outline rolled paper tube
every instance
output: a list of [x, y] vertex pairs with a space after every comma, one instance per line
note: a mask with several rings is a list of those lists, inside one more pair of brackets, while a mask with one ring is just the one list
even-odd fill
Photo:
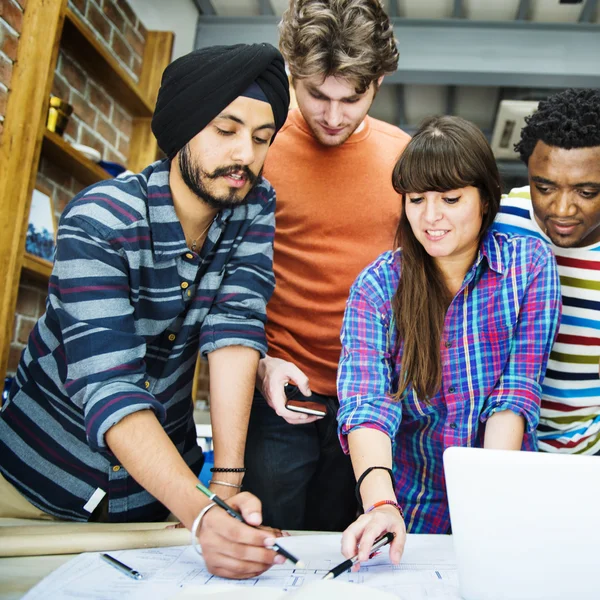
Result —
[[108, 524], [98, 523], [85, 523], [58, 525], [20, 526], [0, 527], [0, 557], [49, 555], [58, 554], [72, 554], [84, 552], [178, 546], [188, 545], [190, 533], [186, 528], [168, 529], [169, 523]]

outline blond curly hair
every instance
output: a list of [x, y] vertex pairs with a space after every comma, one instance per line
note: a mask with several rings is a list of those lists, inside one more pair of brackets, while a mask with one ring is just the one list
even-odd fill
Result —
[[290, 6], [284, 13], [279, 27], [280, 37], [280, 49], [288, 65], [293, 80], [316, 76], [339, 76], [354, 81], [357, 94], [367, 90], [372, 82], [396, 70], [399, 56], [390, 20], [379, 0], [290, 0]]

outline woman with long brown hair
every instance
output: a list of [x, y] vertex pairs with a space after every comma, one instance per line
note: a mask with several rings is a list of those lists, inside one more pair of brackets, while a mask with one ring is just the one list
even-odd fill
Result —
[[357, 480], [357, 497], [366, 511], [343, 533], [343, 553], [352, 557], [359, 546], [359, 560], [366, 560], [374, 539], [389, 530], [397, 534], [389, 552], [393, 562], [399, 562], [406, 533], [446, 533], [451, 528], [442, 465], [443, 450], [450, 446], [477, 446], [486, 448], [537, 450], [535, 431], [539, 419], [540, 387], [560, 317], [560, 286], [553, 255], [545, 244], [532, 237], [508, 236], [489, 229], [500, 207], [500, 179], [492, 151], [480, 129], [459, 117], [434, 117], [422, 125], [397, 162], [392, 175], [395, 189], [402, 195], [403, 213], [397, 232], [397, 250], [383, 254], [358, 277], [351, 290], [342, 327], [342, 354], [338, 371], [339, 431], [343, 448], [350, 453]]

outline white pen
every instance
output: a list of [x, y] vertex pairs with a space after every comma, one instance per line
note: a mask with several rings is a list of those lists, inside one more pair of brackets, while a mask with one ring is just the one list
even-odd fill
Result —
[[144, 579], [141, 573], [129, 567], [115, 558], [103, 552], [100, 556], [104, 561], [118, 570], [122, 573], [134, 579], [139, 580]]

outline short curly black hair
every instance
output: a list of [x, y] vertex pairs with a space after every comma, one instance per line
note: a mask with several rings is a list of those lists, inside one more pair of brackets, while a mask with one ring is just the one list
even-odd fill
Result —
[[566, 149], [600, 146], [600, 90], [594, 89], [568, 89], [560, 93], [555, 94], [540, 102], [537, 110], [530, 116], [525, 119], [527, 125], [522, 129], [520, 142], [515, 145], [515, 151], [519, 153], [521, 160], [527, 165], [537, 143], [541, 141], [548, 145]]

